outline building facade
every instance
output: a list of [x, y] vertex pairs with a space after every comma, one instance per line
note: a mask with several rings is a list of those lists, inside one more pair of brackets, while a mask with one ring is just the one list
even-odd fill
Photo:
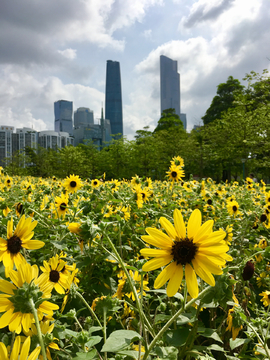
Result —
[[64, 100], [59, 100], [54, 103], [55, 124], [54, 128], [55, 132], [66, 132], [70, 134], [71, 136], [73, 133], [73, 124], [72, 120], [73, 110], [73, 102]]
[[94, 125], [94, 113], [89, 108], [81, 107], [74, 112], [74, 128], [78, 128], [82, 126]]
[[160, 95], [161, 115], [164, 110], [172, 108], [175, 109], [175, 112], [179, 117], [183, 124], [186, 130], [187, 123], [186, 118], [186, 114], [181, 114], [181, 110], [180, 87], [180, 75], [177, 68], [177, 61], [171, 59], [161, 54], [160, 59]]
[[5, 160], [7, 158], [11, 158], [12, 156], [12, 136], [14, 128], [13, 126], [9, 126], [3, 125], [1, 126], [0, 127], [0, 166], [4, 166], [6, 165]]
[[116, 61], [108, 60], [106, 70], [106, 78], [105, 101], [105, 118], [110, 120], [111, 132], [113, 134], [119, 134], [123, 135], [123, 125], [122, 102], [121, 82], [120, 67], [120, 63]]
[[55, 150], [64, 148], [66, 146], [70, 145], [74, 145], [74, 138], [67, 132], [58, 132], [47, 130], [39, 132], [38, 140], [38, 144], [42, 147], [46, 149], [50, 148]]

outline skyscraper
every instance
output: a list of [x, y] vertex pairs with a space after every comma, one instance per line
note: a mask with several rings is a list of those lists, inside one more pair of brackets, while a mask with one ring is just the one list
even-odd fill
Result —
[[55, 131], [58, 132], [66, 132], [70, 134], [73, 134], [72, 114], [73, 112], [73, 103], [70, 101], [63, 100], [59, 100], [54, 103], [55, 123]]
[[111, 128], [111, 134], [119, 134], [119, 133], [123, 135], [123, 125], [122, 106], [121, 83], [120, 67], [120, 63], [116, 61], [109, 60], [107, 62], [106, 75], [106, 79], [105, 102], [105, 118], [110, 120]]
[[175, 109], [175, 112], [179, 117], [182, 122], [185, 130], [188, 124], [187, 123], [186, 114], [181, 113], [180, 98], [180, 75], [177, 70], [177, 62], [161, 54], [160, 59], [160, 92], [161, 114], [164, 110], [172, 108]]
[[160, 88], [161, 110], [161, 114], [165, 110], [171, 108], [175, 109], [175, 113], [180, 117], [180, 75], [177, 71], [177, 62], [161, 54], [160, 59]]
[[77, 128], [84, 125], [86, 126], [89, 125], [94, 124], [94, 117], [93, 110], [92, 112], [89, 108], [81, 107], [74, 112], [74, 128]]

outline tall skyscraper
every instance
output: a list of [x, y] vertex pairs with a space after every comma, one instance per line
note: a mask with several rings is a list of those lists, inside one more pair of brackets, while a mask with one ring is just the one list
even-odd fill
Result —
[[70, 101], [63, 100], [59, 100], [54, 103], [55, 123], [55, 131], [58, 132], [66, 132], [70, 134], [73, 134], [73, 125], [72, 121], [73, 107], [73, 103]]
[[187, 126], [186, 114], [181, 113], [180, 98], [180, 75], [177, 70], [177, 62], [161, 54], [160, 59], [160, 92], [161, 114], [164, 110], [172, 108], [175, 109], [175, 112], [179, 117], [182, 122], [185, 130]]
[[109, 60], [107, 62], [106, 75], [106, 79], [105, 102], [105, 118], [110, 120], [111, 128], [111, 134], [119, 134], [119, 133], [123, 135], [123, 123], [122, 106], [121, 83], [120, 67], [120, 63], [116, 61]]
[[177, 62], [161, 54], [160, 59], [160, 88], [161, 110], [161, 114], [165, 110], [170, 108], [174, 108], [176, 114], [180, 117], [180, 75], [177, 71]]

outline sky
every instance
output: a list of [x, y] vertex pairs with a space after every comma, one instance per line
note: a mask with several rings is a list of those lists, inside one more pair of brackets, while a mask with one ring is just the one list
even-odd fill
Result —
[[101, 108], [105, 103], [106, 60], [120, 61], [122, 88], [124, 134], [130, 141], [138, 131], [148, 125], [150, 130], [154, 130], [160, 117], [160, 78], [159, 59], [161, 54], [177, 61], [181, 85], [181, 112], [187, 115], [187, 131], [191, 130], [193, 126], [202, 124], [201, 118], [209, 107], [219, 84], [227, 81], [229, 75], [241, 81], [250, 70], [262, 73], [263, 69], [270, 69], [270, 11], [269, 0], [38, 0], [1, 0], [0, 7], [0, 125], [8, 125], [17, 128], [30, 127], [38, 131], [47, 130], [54, 130], [54, 102], [60, 100], [73, 101], [73, 111], [80, 107], [87, 107], [94, 111], [94, 117], [97, 122], [101, 115]]

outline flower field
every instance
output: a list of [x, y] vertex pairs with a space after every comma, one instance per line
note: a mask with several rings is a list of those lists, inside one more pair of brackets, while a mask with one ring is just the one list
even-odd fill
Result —
[[107, 180], [105, 173], [97, 179], [84, 180], [74, 174], [62, 179], [55, 178], [11, 177], [2, 170], [0, 202], [0, 360], [53, 360], [72, 359], [76, 360], [187, 359], [270, 359], [269, 339], [270, 279], [270, 191], [263, 182], [256, 183], [247, 177], [245, 183], [217, 184], [211, 179], [184, 181], [184, 161], [177, 156], [168, 165], [167, 180], [159, 181], [134, 176], [131, 180]]

